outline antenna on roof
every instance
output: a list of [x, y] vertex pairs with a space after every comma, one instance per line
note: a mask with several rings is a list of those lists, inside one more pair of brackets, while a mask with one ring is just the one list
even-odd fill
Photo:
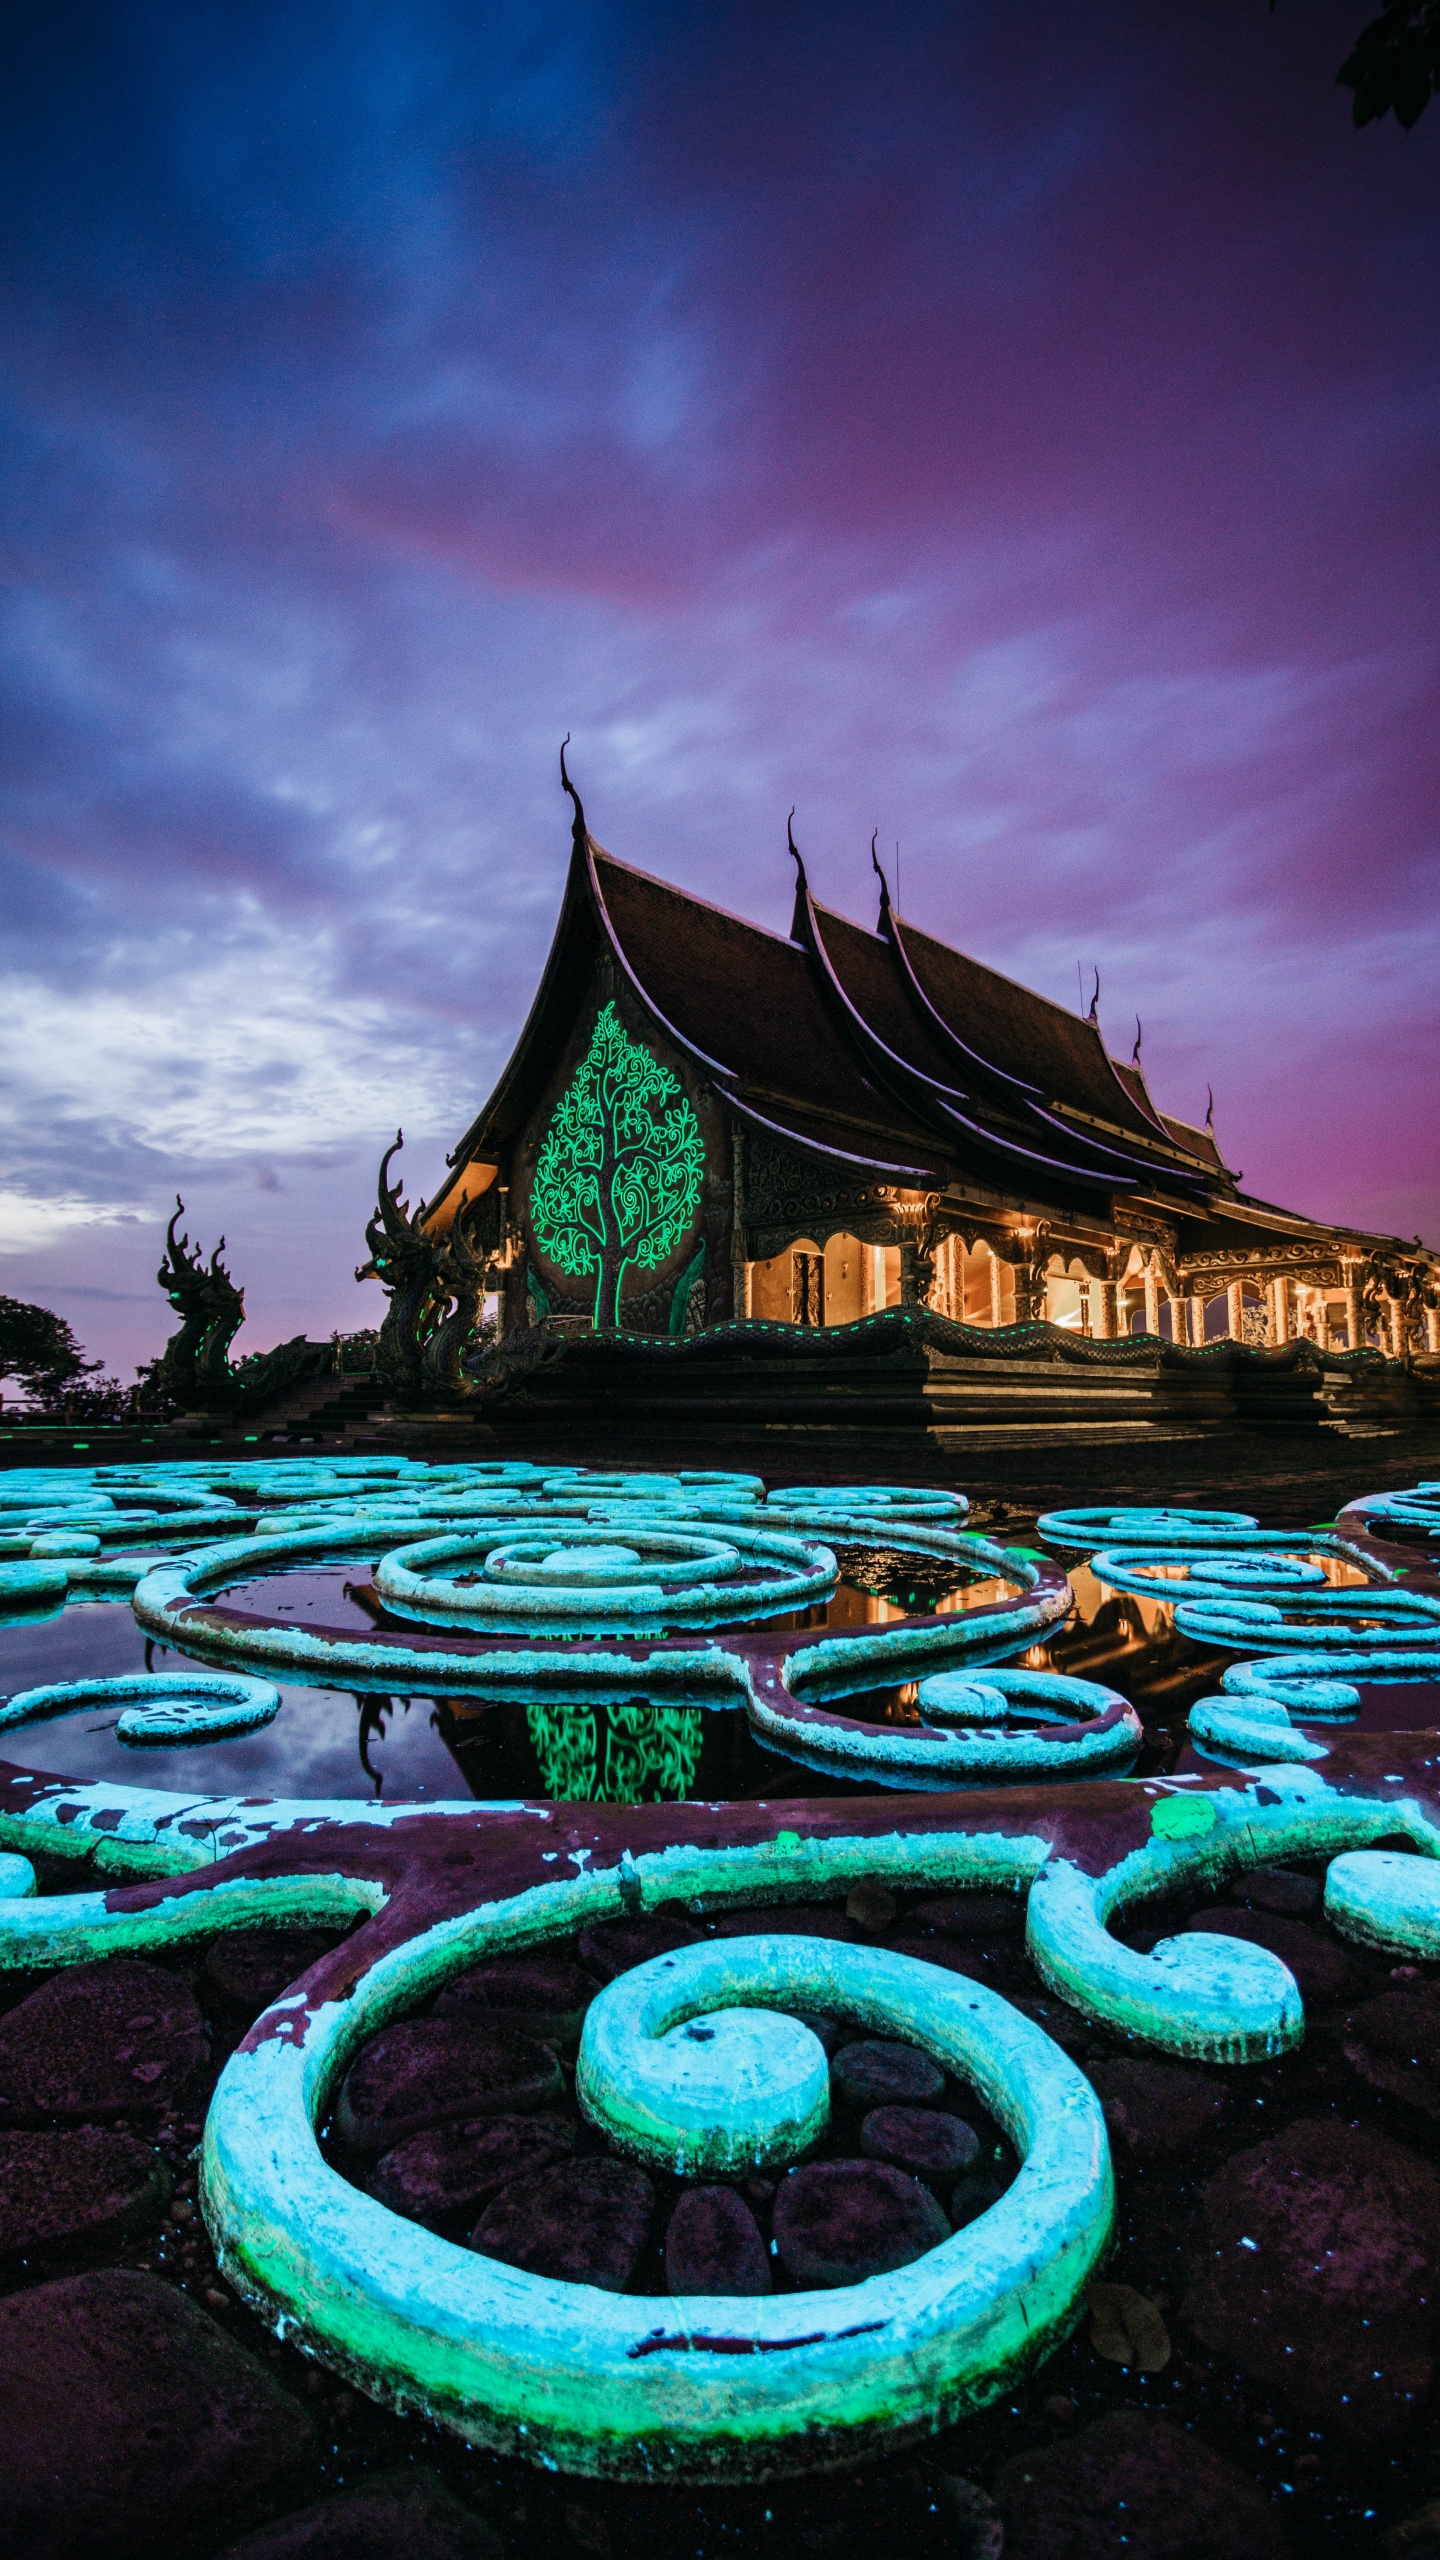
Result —
[[1098, 1028], [1098, 1004], [1100, 989], [1100, 974], [1097, 966], [1093, 964], [1095, 979], [1095, 984], [1088, 1015], [1089, 1022]]
[[1132, 1054], [1132, 1063], [1138, 1066], [1141, 1062], [1141, 1055], [1143, 1040], [1143, 1028], [1141, 1020], [1137, 1013], [1136, 1022], [1136, 1038]]
[[1214, 1099], [1213, 1089], [1207, 1086], [1207, 1110], [1205, 1124], [1206, 1128], [1213, 1134]]

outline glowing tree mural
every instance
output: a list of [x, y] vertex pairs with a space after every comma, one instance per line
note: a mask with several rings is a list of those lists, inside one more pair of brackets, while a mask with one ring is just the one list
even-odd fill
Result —
[[544, 1254], [567, 1276], [597, 1276], [593, 1323], [597, 1329], [619, 1329], [623, 1278], [631, 1267], [656, 1270], [686, 1237], [699, 1204], [704, 1155], [697, 1118], [676, 1077], [625, 1032], [611, 1003], [600, 1012], [587, 1053], [553, 1115], [538, 1155], [529, 1209], [533, 1234]]

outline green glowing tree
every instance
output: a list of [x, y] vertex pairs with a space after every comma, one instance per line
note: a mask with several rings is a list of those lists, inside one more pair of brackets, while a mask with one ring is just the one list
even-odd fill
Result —
[[631, 1040], [608, 1003], [598, 1017], [588, 1050], [551, 1120], [537, 1158], [530, 1205], [531, 1230], [544, 1256], [570, 1277], [597, 1277], [593, 1320], [597, 1330], [619, 1329], [624, 1276], [633, 1267], [653, 1271], [672, 1255], [689, 1233], [699, 1204], [705, 1155], [697, 1118], [678, 1081], [644, 1046]]

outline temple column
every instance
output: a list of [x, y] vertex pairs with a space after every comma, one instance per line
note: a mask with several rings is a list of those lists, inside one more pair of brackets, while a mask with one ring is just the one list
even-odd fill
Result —
[[1229, 1332], [1232, 1340], [1239, 1341], [1244, 1339], [1243, 1285], [1239, 1280], [1230, 1284], [1227, 1291]]
[[1440, 1305], [1427, 1305], [1425, 1311], [1426, 1342], [1428, 1352], [1440, 1354]]
[[1094, 1329], [1097, 1338], [1107, 1340], [1115, 1339], [1118, 1331], [1117, 1314], [1117, 1284], [1108, 1278], [1091, 1282], [1091, 1304]]
[[1399, 1301], [1391, 1299], [1386, 1301], [1386, 1321], [1390, 1338], [1391, 1356], [1398, 1359], [1404, 1356], [1403, 1312]]
[[1000, 1328], [1003, 1324], [1003, 1289], [1000, 1260], [993, 1252], [989, 1255], [990, 1305], [990, 1320], [993, 1328]]
[[1195, 1347], [1203, 1347], [1206, 1337], [1205, 1330], [1206, 1300], [1202, 1295], [1192, 1295], [1188, 1301], [1191, 1321], [1191, 1339]]
[[902, 1307], [915, 1307], [919, 1302], [917, 1283], [917, 1250], [914, 1243], [902, 1241], [899, 1246], [900, 1264], [900, 1303]]
[[1347, 1332], [1347, 1347], [1352, 1351], [1360, 1347], [1363, 1339], [1358, 1265], [1348, 1261], [1342, 1264], [1345, 1315]]
[[1182, 1345], [1188, 1340], [1187, 1299], [1167, 1290], [1166, 1297], [1170, 1315], [1170, 1338], [1173, 1345]]
[[1277, 1345], [1283, 1345], [1291, 1339], [1288, 1277], [1282, 1274], [1274, 1277], [1269, 1284], [1272, 1321], [1272, 1341]]
[[1145, 1264], [1143, 1271], [1144, 1299], [1144, 1321], [1147, 1334], [1158, 1336], [1160, 1332], [1160, 1279], [1153, 1258]]

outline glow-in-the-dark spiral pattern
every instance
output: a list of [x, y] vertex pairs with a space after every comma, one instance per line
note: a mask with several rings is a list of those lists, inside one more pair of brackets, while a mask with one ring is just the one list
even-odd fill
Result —
[[[824, 1599], [835, 1589], [839, 1568], [829, 1548], [798, 1536], [728, 1524], [724, 1537], [661, 1523], [663, 1514], [643, 1513], [618, 1525], [543, 1521], [521, 1536], [500, 1523], [426, 1541], [382, 1557], [374, 1581], [387, 1606], [400, 1615], [439, 1625], [535, 1635], [652, 1632], [722, 1624], [738, 1615], [771, 1616]], [[471, 1568], [463, 1580], [453, 1568]]]
[[230, 1737], [269, 1724], [280, 1707], [280, 1692], [268, 1681], [237, 1675], [186, 1674], [135, 1674], [51, 1684], [19, 1693], [0, 1705], [0, 1731], [84, 1709], [121, 1707], [115, 1730], [120, 1741], [134, 1745], [197, 1742]]

